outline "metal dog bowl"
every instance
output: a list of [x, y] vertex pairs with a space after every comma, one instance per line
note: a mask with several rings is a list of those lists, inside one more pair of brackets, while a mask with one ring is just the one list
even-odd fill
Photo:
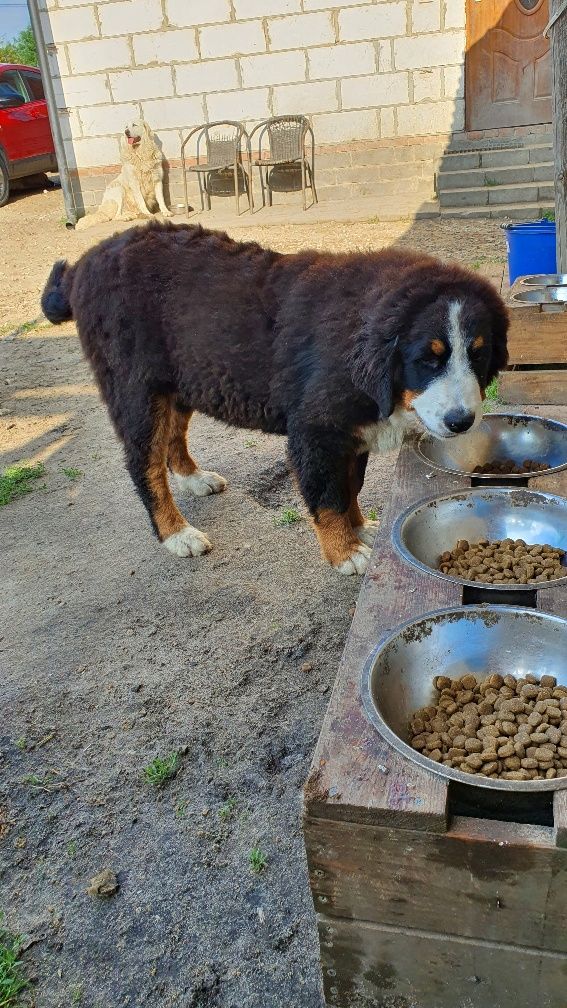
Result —
[[547, 275], [535, 275], [522, 278], [522, 283], [527, 286], [549, 287], [562, 286], [567, 285], [567, 274], [549, 274]]
[[[422, 435], [417, 446], [418, 455], [428, 465], [442, 471], [463, 474], [479, 480], [490, 479], [523, 480], [567, 468], [567, 425], [554, 420], [524, 415], [494, 413], [486, 415], [476, 429], [453, 438], [438, 439], [429, 434]], [[546, 463], [551, 468], [520, 475], [493, 473], [478, 474], [473, 471], [477, 465], [484, 465], [489, 460], [510, 459], [520, 466], [526, 458]]]
[[562, 583], [567, 579], [567, 566], [565, 576], [548, 581], [526, 584], [514, 584], [507, 581], [495, 584], [467, 580], [441, 572], [437, 567], [440, 555], [447, 550], [452, 550], [460, 538], [473, 544], [485, 538], [491, 541], [508, 538], [524, 540], [528, 545], [545, 544], [567, 550], [567, 500], [561, 497], [520, 488], [491, 487], [473, 489], [442, 496], [413, 505], [398, 517], [393, 527], [392, 536], [395, 547], [406, 561], [423, 571], [459, 584], [499, 591], [521, 591], [539, 589]]
[[548, 304], [563, 303], [567, 302], [567, 287], [548, 287], [542, 288], [534, 288], [530, 290], [520, 291], [512, 295], [512, 300], [516, 302], [525, 303]]
[[524, 676], [531, 673], [539, 677], [546, 674], [556, 676], [558, 684], [567, 686], [567, 621], [549, 614], [506, 606], [482, 606], [439, 610], [404, 624], [380, 642], [365, 664], [362, 680], [362, 699], [367, 716], [378, 732], [390, 742], [397, 751], [423, 768], [447, 778], [484, 788], [511, 791], [546, 791], [567, 788], [567, 777], [548, 780], [520, 781], [499, 780], [468, 773], [432, 761], [409, 745], [409, 722], [415, 711], [431, 703], [435, 695], [434, 678], [441, 674], [453, 679], [471, 672], [480, 680], [493, 673]]

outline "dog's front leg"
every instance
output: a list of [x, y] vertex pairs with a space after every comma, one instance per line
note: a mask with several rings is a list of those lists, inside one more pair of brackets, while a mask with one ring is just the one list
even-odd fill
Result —
[[137, 208], [142, 216], [147, 217], [153, 217], [145, 202], [139, 181], [131, 165], [127, 165], [125, 171], [129, 192]]
[[155, 186], [155, 197], [160, 211], [164, 217], [169, 217], [173, 216], [172, 212], [168, 209], [165, 203], [163, 192], [163, 185], [161, 180], [158, 180]]
[[370, 547], [359, 539], [353, 527], [350, 514], [352, 501], [352, 474], [355, 461], [355, 449], [350, 437], [324, 428], [306, 427], [299, 423], [290, 427], [288, 438], [288, 451], [300, 488], [313, 520], [314, 527], [324, 558], [342, 574], [362, 574], [366, 571], [371, 551]]

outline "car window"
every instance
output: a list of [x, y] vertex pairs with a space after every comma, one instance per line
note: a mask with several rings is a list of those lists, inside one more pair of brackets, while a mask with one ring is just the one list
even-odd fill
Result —
[[0, 72], [0, 84], [7, 85], [15, 90], [26, 102], [29, 100], [25, 85], [18, 71], [10, 70]]
[[29, 92], [30, 98], [33, 101], [45, 100], [44, 90], [40, 74], [38, 73], [24, 72], [21, 74], [26, 84]]

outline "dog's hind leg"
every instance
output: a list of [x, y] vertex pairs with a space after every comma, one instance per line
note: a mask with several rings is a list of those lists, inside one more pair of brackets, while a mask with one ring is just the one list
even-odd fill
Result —
[[358, 496], [362, 488], [368, 460], [368, 453], [366, 452], [357, 456], [353, 459], [350, 474], [350, 494], [349, 517], [354, 532], [363, 543], [371, 548], [380, 522], [365, 518], [361, 511], [358, 500]]
[[223, 491], [227, 485], [225, 479], [217, 473], [200, 469], [198, 465], [189, 452], [187, 444], [187, 429], [192, 415], [192, 411], [184, 411], [174, 406], [171, 410], [171, 419], [167, 460], [167, 465], [176, 478], [177, 483], [182, 491], [188, 490], [196, 496], [205, 496]]
[[[209, 551], [212, 547], [206, 536], [188, 523], [175, 504], [168, 483], [166, 465], [171, 427], [171, 404], [168, 396], [155, 396], [149, 401], [139, 401], [139, 410], [134, 410], [135, 402], [130, 401], [128, 412], [129, 420], [124, 439], [127, 467], [150, 517], [154, 528], [160, 540], [169, 551], [180, 557], [197, 556]], [[117, 430], [121, 433], [121, 423], [117, 422]]]

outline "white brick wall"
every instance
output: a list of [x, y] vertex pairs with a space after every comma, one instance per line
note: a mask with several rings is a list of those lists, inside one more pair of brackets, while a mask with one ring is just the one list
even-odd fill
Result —
[[166, 154], [177, 159], [182, 134], [202, 121], [230, 118], [252, 124], [274, 114], [303, 113], [311, 118], [318, 144], [336, 144], [448, 133], [463, 127], [463, 57], [465, 41], [465, 0], [132, 0], [40, 0], [46, 39], [55, 43], [50, 54], [58, 105], [65, 113], [65, 136], [77, 144], [75, 159], [80, 168], [116, 163], [118, 135], [129, 118], [144, 114], [161, 138]]
[[119, 2], [99, 4], [98, 11], [101, 27], [101, 33], [103, 37], [126, 35], [134, 30], [138, 32], [151, 31], [160, 28], [163, 18], [160, 0], [135, 0], [135, 5], [129, 0], [119, 0]]
[[133, 43], [134, 59], [137, 66], [152, 63], [165, 63], [178, 62], [185, 63], [189, 61], [198, 59], [198, 53], [194, 29], [179, 29], [166, 32], [155, 32], [133, 36]]

